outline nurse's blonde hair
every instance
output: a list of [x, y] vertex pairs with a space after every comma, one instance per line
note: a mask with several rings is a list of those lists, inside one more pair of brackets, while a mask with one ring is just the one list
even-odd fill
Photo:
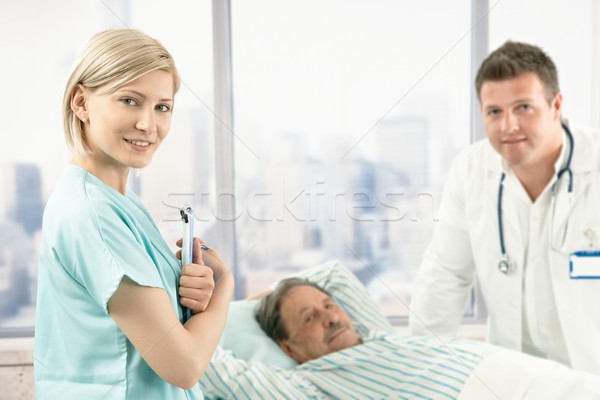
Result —
[[66, 85], [63, 97], [63, 122], [67, 144], [74, 153], [81, 156], [89, 154], [90, 150], [86, 144], [83, 124], [71, 108], [71, 98], [77, 85], [80, 84], [92, 93], [103, 95], [113, 93], [120, 87], [150, 72], [161, 70], [171, 73], [173, 78], [174, 95], [180, 87], [180, 78], [171, 55], [158, 40], [152, 38], [138, 30], [121, 28], [102, 31], [94, 35], [81, 50], [73, 67]]

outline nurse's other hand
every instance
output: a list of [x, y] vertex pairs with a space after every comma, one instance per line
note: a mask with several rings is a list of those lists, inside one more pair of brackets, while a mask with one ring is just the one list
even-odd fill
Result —
[[[229, 267], [224, 262], [217, 251], [199, 238], [194, 237], [193, 242], [193, 263], [208, 266], [213, 272], [214, 278], [217, 284], [220, 279], [225, 275], [231, 272]], [[181, 261], [181, 250], [176, 251], [176, 257]], [[179, 239], [176, 243], [180, 248], [182, 245], [182, 239]], [[209, 247], [203, 250], [201, 249], [201, 244]]]
[[204, 264], [212, 269], [216, 285], [218, 285], [220, 280], [222, 279], [224, 275], [231, 273], [230, 269], [224, 262], [221, 258], [219, 253], [213, 248], [210, 248], [205, 250], [201, 250], [202, 254], [202, 259]]
[[201, 254], [200, 245], [198, 240], [194, 240], [194, 262], [183, 266], [179, 282], [179, 286], [180, 304], [188, 308], [195, 314], [202, 312], [206, 309], [211, 299], [215, 284], [213, 273], [213, 269], [205, 265]]

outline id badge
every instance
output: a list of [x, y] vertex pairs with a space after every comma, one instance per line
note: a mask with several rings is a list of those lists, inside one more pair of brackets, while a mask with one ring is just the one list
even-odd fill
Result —
[[600, 279], [600, 251], [578, 251], [569, 255], [569, 275], [571, 279]]

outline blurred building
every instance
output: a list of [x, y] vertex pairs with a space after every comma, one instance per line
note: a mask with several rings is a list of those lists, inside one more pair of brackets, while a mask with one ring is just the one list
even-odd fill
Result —
[[41, 230], [44, 205], [41, 194], [42, 184], [39, 166], [31, 163], [16, 163], [3, 166], [2, 192], [4, 196], [4, 205], [5, 209], [0, 212], [5, 217], [0, 217], [0, 321], [5, 321], [16, 314], [23, 308], [31, 305], [34, 300], [35, 281], [37, 266], [37, 254], [35, 241], [40, 239], [37, 233]]
[[5, 193], [7, 198], [7, 219], [14, 221], [22, 225], [25, 232], [30, 236], [36, 231], [41, 229], [44, 206], [41, 195], [42, 183], [39, 166], [31, 163], [16, 163], [3, 169], [5, 176], [4, 182], [5, 182], [3, 193]]

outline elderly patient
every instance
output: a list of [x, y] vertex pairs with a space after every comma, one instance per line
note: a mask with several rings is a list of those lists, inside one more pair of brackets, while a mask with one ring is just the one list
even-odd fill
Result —
[[[257, 309], [255, 316], [260, 326], [270, 338], [274, 340], [286, 353], [298, 363], [303, 363], [335, 351], [342, 350], [362, 343], [362, 339], [356, 331], [349, 317], [344, 311], [333, 299], [326, 290], [306, 279], [296, 278], [289, 278], [281, 281], [273, 292], [263, 298]], [[283, 315], [288, 316], [284, 320]]]
[[[359, 398], [376, 397], [411, 398], [446, 398], [567, 399], [600, 399], [600, 379], [591, 375], [572, 371], [557, 364], [479, 342], [462, 339], [420, 338], [372, 331], [364, 338], [358, 334], [350, 318], [326, 290], [306, 279], [290, 278], [281, 281], [273, 291], [262, 299], [254, 313], [259, 325], [290, 357], [300, 364], [309, 363], [336, 352], [340, 355], [339, 359], [329, 356], [327, 366], [328, 372], [334, 371], [340, 378], [336, 381], [330, 374], [319, 383], [334, 397], [347, 397], [350, 393]], [[501, 385], [528, 386], [525, 391], [514, 387], [501, 394], [494, 381], [493, 375], [504, 374]], [[353, 388], [349, 393], [343, 394], [339, 387]], [[484, 363], [481, 374], [473, 373]], [[361, 383], [369, 388], [361, 394]], [[334, 386], [339, 390], [333, 395]]]

